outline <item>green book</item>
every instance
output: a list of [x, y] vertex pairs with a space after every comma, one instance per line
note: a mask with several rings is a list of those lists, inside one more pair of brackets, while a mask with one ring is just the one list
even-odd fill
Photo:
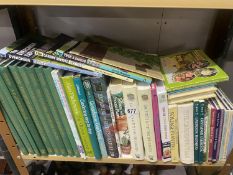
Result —
[[52, 68], [45, 68], [43, 69], [45, 78], [49, 88], [52, 95], [53, 100], [56, 107], [58, 111], [58, 115], [60, 118], [60, 123], [62, 124], [62, 128], [65, 132], [67, 136], [66, 139], [67, 140], [65, 143], [72, 153], [70, 156], [74, 155], [75, 156], [80, 157], [80, 155], [75, 141], [71, 130], [70, 126], [66, 117], [66, 115], [59, 97], [59, 95], [57, 91], [56, 87], [53, 80], [51, 72], [52, 72]]
[[44, 100], [44, 95], [41, 90], [41, 87], [37, 78], [32, 69], [34, 65], [32, 65], [31, 68], [27, 67], [19, 67], [17, 68], [20, 75], [24, 82], [26, 87], [30, 87], [27, 89], [30, 89], [31, 87], [32, 92], [28, 91], [30, 92], [30, 96], [32, 97], [34, 102], [36, 102], [35, 105], [36, 103], [35, 107], [41, 115], [41, 121], [44, 127], [55, 154], [58, 155], [62, 155], [62, 154], [58, 140], [59, 140], [59, 136], [57, 135], [57, 131], [55, 128], [53, 120], [51, 118], [50, 113], [47, 108], [47, 104]]
[[4, 81], [8, 88], [16, 104], [21, 115], [22, 116], [25, 123], [30, 130], [31, 134], [33, 137], [34, 141], [36, 144], [39, 150], [41, 155], [46, 156], [44, 155], [48, 155], [48, 153], [43, 142], [42, 141], [41, 137], [34, 123], [23, 99], [20, 94], [19, 90], [18, 90], [14, 80], [11, 75], [9, 70], [5, 67], [0, 67], [1, 76], [3, 77]]
[[29, 152], [28, 151], [26, 147], [23, 142], [14, 126], [10, 120], [10, 119], [7, 113], [2, 106], [0, 107], [4, 117], [13, 136], [16, 142], [16, 143], [20, 149], [20, 150], [24, 155], [28, 155]]
[[199, 149], [199, 101], [194, 101], [193, 106], [193, 123], [194, 131], [193, 129], [194, 133], [194, 163], [198, 163]]
[[8, 89], [3, 80], [2, 76], [0, 76], [0, 100], [2, 105], [9, 117], [13, 125], [18, 133], [24, 144], [30, 154], [35, 154], [37, 150], [38, 154], [39, 152], [40, 151], [36, 148], [34, 151], [35, 145], [34, 140], [33, 140], [31, 135], [28, 129], [23, 121], [21, 114], [20, 114], [16, 105]]
[[44, 105], [45, 105], [48, 116], [51, 122], [54, 126], [55, 127], [51, 128], [54, 133], [56, 137], [55, 138], [59, 148], [63, 156], [67, 156], [69, 154], [73, 155], [72, 154], [72, 152], [69, 152], [69, 150], [64, 143], [68, 141], [67, 137], [64, 131], [63, 130], [61, 122], [60, 124], [58, 113], [53, 100], [52, 100], [50, 92], [48, 88], [48, 85], [45, 79], [43, 72], [43, 68], [41, 67], [34, 67], [34, 68], [29, 70], [35, 74], [36, 79], [38, 80], [38, 84], [40, 85], [41, 89], [41, 94], [44, 101]]
[[29, 82], [25, 76], [24, 80], [25, 79], [27, 80], [24, 82], [20, 75], [20, 74], [17, 69], [22, 66], [26, 64], [22, 62], [17, 62], [17, 64], [9, 66], [9, 69], [13, 78], [22, 97], [29, 111], [39, 133], [43, 142], [44, 143], [49, 154], [50, 155], [51, 155], [55, 154], [48, 137], [48, 135], [45, 130], [45, 128], [43, 125], [44, 118], [42, 113], [41, 112], [38, 107], [36, 108], [35, 106], [39, 106], [33, 91]]
[[168, 91], [172, 91], [191, 87], [224, 81], [229, 79], [228, 75], [215, 63], [201, 50], [190, 50], [192, 51], [188, 51], [174, 54], [161, 57], [160, 59], [162, 71], [165, 79], [165, 85]]
[[73, 79], [73, 73], [67, 73], [62, 77], [61, 78], [62, 82], [67, 99], [71, 109], [72, 114], [74, 118], [78, 131], [80, 135], [81, 141], [85, 151], [86, 155], [90, 157], [94, 157], [94, 152], [91, 143], [87, 128], [83, 115], [80, 103], [76, 90]]

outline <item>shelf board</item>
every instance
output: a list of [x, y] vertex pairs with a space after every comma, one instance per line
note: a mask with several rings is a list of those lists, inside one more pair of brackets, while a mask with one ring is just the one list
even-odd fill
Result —
[[[108, 163], [127, 164], [132, 164], [151, 165], [172, 165], [179, 166], [186, 165], [181, 163], [177, 163], [167, 162], [165, 163], [161, 161], [158, 161], [154, 163], [149, 162], [145, 160], [136, 160], [124, 158], [104, 158], [100, 160], [97, 160], [93, 158], [89, 158], [85, 159], [76, 157], [72, 157], [56, 156], [44, 156], [26, 155], [22, 155], [22, 158], [25, 160], [37, 160], [62, 161], [80, 162], [97, 163]], [[198, 164], [192, 164], [187, 166], [224, 166], [224, 162], [218, 162], [213, 164], [208, 163], [204, 163], [200, 165]]]
[[197, 8], [218, 9], [233, 9], [233, 1], [231, 0], [0, 0], [0, 5], [31, 5], [52, 6], [72, 6], [105, 7], [149, 7], [168, 8]]

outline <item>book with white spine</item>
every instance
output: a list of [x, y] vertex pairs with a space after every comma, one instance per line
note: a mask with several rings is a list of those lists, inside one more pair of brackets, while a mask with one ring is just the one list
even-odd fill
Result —
[[144, 158], [144, 149], [142, 137], [142, 132], [141, 127], [140, 116], [138, 100], [137, 93], [137, 87], [136, 83], [132, 83], [124, 81], [123, 84], [123, 94], [125, 106], [125, 112], [127, 116], [128, 125], [129, 129], [130, 139], [132, 149], [131, 150], [131, 154], [133, 158], [134, 159], [139, 160], [143, 160]]
[[86, 157], [84, 150], [84, 148], [81, 142], [81, 140], [75, 124], [75, 122], [72, 115], [68, 102], [66, 98], [66, 97], [62, 84], [60, 80], [61, 75], [62, 77], [63, 71], [59, 70], [53, 70], [51, 73], [53, 79], [62, 104], [68, 121], [73, 135], [77, 146], [77, 148], [79, 152], [81, 157], [85, 159]]
[[141, 123], [143, 140], [144, 144], [145, 152], [145, 159], [151, 162], [153, 162], [157, 161], [157, 157], [156, 146], [154, 129], [153, 120], [152, 100], [150, 88], [150, 85], [145, 83], [139, 82], [137, 84], [137, 92], [139, 105], [140, 115], [140, 119]]
[[193, 103], [191, 102], [192, 103], [179, 104], [178, 107], [178, 119], [179, 133], [179, 137], [180, 155], [180, 161], [185, 164], [193, 164], [194, 162], [194, 146], [193, 148], [194, 142], [193, 121]]
[[159, 111], [160, 129], [161, 133], [162, 153], [162, 160], [165, 162], [171, 161], [171, 146], [170, 133], [169, 122], [168, 107], [167, 92], [165, 88], [164, 84], [162, 81], [158, 81], [156, 82], [157, 88], [158, 101]]
[[121, 151], [120, 144], [119, 133], [117, 131], [116, 124], [116, 120], [114, 111], [112, 102], [110, 90], [109, 85], [107, 88], [107, 98], [109, 105], [110, 112], [111, 114], [112, 122], [114, 129], [115, 137], [118, 150], [119, 156], [120, 157], [122, 156]]

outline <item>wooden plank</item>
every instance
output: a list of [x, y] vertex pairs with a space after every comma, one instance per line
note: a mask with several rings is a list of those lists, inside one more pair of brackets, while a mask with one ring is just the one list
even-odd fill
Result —
[[87, 0], [34, 0], [0, 0], [0, 5], [35, 5], [56, 6], [79, 6], [100, 7], [147, 7], [168, 8], [198, 8], [207, 9], [205, 8], [212, 9], [233, 9], [233, 1], [231, 0], [177, 0]]
[[[89, 158], [85, 159], [76, 157], [72, 157], [56, 156], [45, 156], [27, 155], [22, 155], [22, 158], [26, 160], [45, 160], [64, 161], [80, 162], [84, 162], [103, 163], [108, 163], [127, 164], [131, 164], [150, 165], [154, 165], [177, 166], [184, 166], [186, 165], [181, 163], [177, 163], [167, 162], [165, 163], [161, 161], [158, 161], [154, 163], [149, 162], [145, 160], [136, 160], [124, 158], [104, 158], [100, 160], [96, 160], [95, 158]], [[193, 164], [187, 166], [213, 166], [220, 167], [224, 165], [224, 162], [219, 162], [217, 163], [212, 164], [206, 163], [201, 164], [203, 165], [197, 164]]]
[[13, 160], [14, 160], [15, 164], [17, 167], [20, 174], [25, 175], [29, 175], [29, 174], [26, 167], [24, 162], [21, 156], [20, 151], [19, 151], [15, 142], [8, 126], [3, 115], [0, 110], [0, 133], [7, 147], [7, 148], [11, 155]]

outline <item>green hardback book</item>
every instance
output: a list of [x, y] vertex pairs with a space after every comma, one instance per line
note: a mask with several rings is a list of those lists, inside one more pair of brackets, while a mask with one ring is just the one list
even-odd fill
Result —
[[71, 109], [72, 114], [74, 118], [78, 131], [79, 132], [82, 144], [84, 146], [85, 154], [90, 157], [94, 157], [94, 152], [91, 143], [87, 128], [83, 115], [81, 107], [76, 90], [73, 79], [73, 73], [68, 73], [64, 75], [66, 76], [61, 77], [62, 82], [67, 99]]
[[36, 106], [40, 106], [36, 103], [38, 103], [31, 87], [31, 85], [29, 81], [28, 81], [26, 77], [23, 78], [27, 80], [25, 82], [20, 75], [20, 72], [22, 71], [18, 71], [18, 68], [26, 65], [26, 64], [22, 62], [19, 64], [9, 66], [9, 69], [11, 73], [23, 99], [29, 111], [38, 131], [39, 132], [43, 142], [44, 143], [49, 154], [51, 155], [55, 154], [49, 139], [42, 121], [44, 120], [43, 113], [42, 114], [38, 107], [34, 107]]
[[[36, 152], [36, 150], [34, 150], [35, 146], [35, 143], [33, 143], [34, 141], [28, 129], [23, 121], [21, 114], [20, 114], [16, 105], [7, 87], [4, 82], [2, 77], [0, 75], [0, 100], [2, 105], [4, 109], [8, 115], [10, 120], [18, 133], [24, 144], [30, 154], [35, 154]], [[33, 144], [34, 146], [32, 146]], [[38, 152], [39, 154], [39, 151]]]
[[80, 155], [74, 138], [71, 130], [70, 126], [66, 117], [66, 115], [59, 97], [59, 95], [56, 89], [56, 87], [53, 80], [51, 73], [52, 72], [52, 68], [44, 68], [43, 70], [45, 78], [50, 90], [50, 92], [54, 101], [54, 103], [58, 111], [58, 115], [60, 118], [60, 122], [62, 125], [62, 129], [66, 132], [67, 138], [65, 144], [69, 144], [66, 146], [71, 150], [73, 155], [79, 157], [80, 157]]
[[199, 149], [199, 101], [194, 101], [193, 106], [193, 123], [194, 131], [193, 129], [194, 133], [194, 163], [198, 163]]
[[16, 142], [16, 143], [19, 147], [21, 151], [24, 155], [27, 155], [29, 153], [25, 145], [19, 135], [17, 131], [14, 126], [10, 120], [10, 119], [7, 113], [1, 105], [0, 110], [1, 110], [10, 130]]
[[161, 66], [162, 71], [165, 78], [165, 85], [168, 91], [172, 91], [180, 89], [213, 83], [224, 81], [229, 79], [228, 75], [215, 63], [201, 50], [190, 50], [192, 51], [188, 51], [174, 54], [166, 56], [164, 56], [160, 58]]
[[0, 67], [1, 74], [4, 80], [4, 81], [8, 88], [17, 106], [20, 113], [23, 118], [25, 123], [29, 129], [37, 146], [39, 150], [41, 155], [46, 156], [44, 155], [48, 155], [48, 153], [43, 142], [42, 141], [41, 137], [34, 123], [21, 95], [20, 94], [20, 93], [10, 72], [8, 68], [4, 67]]
[[47, 83], [45, 77], [43, 73], [43, 69], [40, 65], [40, 67], [36, 67], [32, 69], [31, 68], [31, 72], [34, 72], [38, 79], [38, 83], [40, 84], [42, 93], [43, 94], [42, 96], [44, 100], [45, 104], [45, 105], [47, 108], [50, 119], [54, 126], [53, 132], [56, 132], [56, 140], [59, 145], [59, 147], [63, 156], [71, 155], [72, 157], [73, 153], [72, 150], [70, 150], [68, 139], [66, 134], [63, 129], [62, 124], [59, 120], [58, 112], [53, 100]]
[[59, 137], [56, 129], [55, 128], [53, 120], [47, 107], [47, 104], [44, 99], [44, 95], [42, 91], [41, 92], [41, 87], [39, 83], [39, 81], [32, 69], [34, 65], [30, 66], [32, 67], [19, 67], [18, 70], [19, 73], [24, 82], [26, 87], [31, 87], [32, 91], [30, 95], [33, 99], [33, 100], [37, 105], [35, 106], [38, 111], [41, 115], [41, 121], [49, 138], [49, 140], [56, 155], [62, 155], [62, 152], [60, 148], [59, 141], [60, 137]]

